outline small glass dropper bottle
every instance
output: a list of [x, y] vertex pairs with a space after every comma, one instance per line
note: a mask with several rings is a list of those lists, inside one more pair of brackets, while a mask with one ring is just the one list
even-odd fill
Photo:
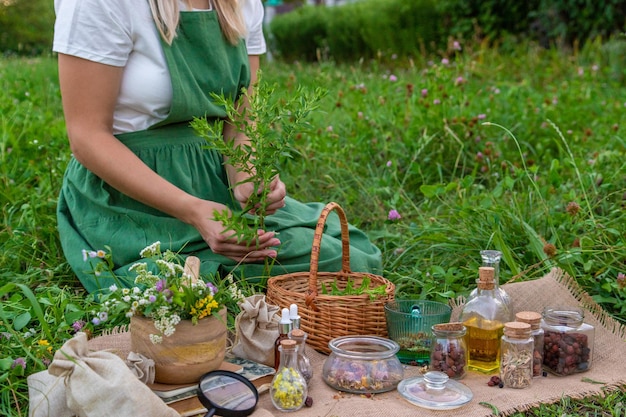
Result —
[[281, 311], [281, 318], [279, 324], [279, 334], [275, 342], [274, 353], [274, 368], [278, 370], [280, 359], [280, 352], [279, 348], [281, 341], [289, 339], [289, 333], [292, 328], [292, 323], [289, 316], [289, 309], [284, 307]]
[[296, 303], [290, 305], [289, 310], [289, 316], [292, 323], [292, 329], [299, 329], [300, 327], [301, 318], [299, 314], [298, 313], [298, 307]]

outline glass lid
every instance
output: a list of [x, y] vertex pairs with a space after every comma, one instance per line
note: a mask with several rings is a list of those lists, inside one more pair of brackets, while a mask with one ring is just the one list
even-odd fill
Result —
[[407, 400], [413, 404], [425, 408], [435, 410], [448, 410], [458, 408], [470, 402], [473, 398], [473, 394], [469, 388], [461, 383], [454, 380], [450, 380], [446, 373], [435, 371], [431, 371], [422, 376], [413, 377], [402, 380], [397, 387], [398, 392]]

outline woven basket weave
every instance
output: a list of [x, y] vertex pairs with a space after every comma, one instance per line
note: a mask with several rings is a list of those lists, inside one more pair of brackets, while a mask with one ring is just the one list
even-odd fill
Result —
[[[324, 207], [317, 224], [312, 247], [309, 271], [282, 275], [269, 278], [267, 286], [267, 301], [283, 308], [296, 303], [301, 320], [301, 329], [308, 333], [307, 345], [322, 353], [331, 353], [327, 343], [335, 337], [354, 335], [372, 335], [387, 337], [387, 331], [384, 304], [394, 299], [395, 285], [384, 277], [368, 273], [351, 272], [350, 265], [348, 223], [343, 209], [336, 203], [331, 202]], [[338, 272], [318, 272], [319, 255], [323, 232], [327, 217], [333, 209], [338, 213], [341, 227], [342, 251], [342, 269]], [[328, 289], [332, 283], [342, 291], [351, 280], [354, 288], [358, 288], [367, 277], [370, 281], [369, 286], [370, 290], [384, 285], [384, 294], [377, 294], [372, 298], [369, 294], [351, 295], [336, 295], [322, 294], [322, 284]]]

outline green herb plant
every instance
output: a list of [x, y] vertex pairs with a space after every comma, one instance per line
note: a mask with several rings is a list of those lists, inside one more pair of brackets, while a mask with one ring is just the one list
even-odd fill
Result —
[[[198, 135], [206, 140], [210, 148], [218, 150], [238, 171], [246, 174], [245, 179], [230, 185], [231, 189], [236, 186], [245, 183], [253, 183], [253, 192], [246, 205], [241, 211], [214, 211], [214, 219], [225, 225], [225, 230], [243, 241], [254, 242], [257, 237], [256, 230], [264, 228], [270, 188], [266, 186], [279, 174], [281, 162], [291, 157], [292, 143], [296, 135], [305, 132], [308, 127], [307, 117], [318, 108], [318, 103], [325, 93], [320, 87], [310, 90], [300, 87], [290, 97], [276, 100], [275, 86], [264, 83], [260, 74], [253, 95], [244, 90], [242, 99], [247, 99], [249, 105], [242, 109], [233, 100], [222, 95], [212, 94], [213, 98], [217, 104], [224, 107], [229, 121], [235, 126], [236, 130], [245, 134], [249, 140], [247, 144], [235, 145], [234, 138], [223, 137], [224, 119], [219, 119], [213, 122], [203, 118], [197, 118], [192, 121], [192, 126]], [[255, 215], [249, 215], [254, 208]]]
[[382, 284], [378, 286], [371, 288], [371, 279], [368, 277], [364, 277], [360, 285], [355, 287], [354, 280], [348, 279], [346, 282], [345, 288], [341, 289], [337, 284], [337, 279], [329, 283], [321, 283], [321, 293], [325, 295], [340, 296], [354, 295], [369, 294], [370, 300], [374, 300], [379, 295], [384, 295], [385, 291], [386, 285]]

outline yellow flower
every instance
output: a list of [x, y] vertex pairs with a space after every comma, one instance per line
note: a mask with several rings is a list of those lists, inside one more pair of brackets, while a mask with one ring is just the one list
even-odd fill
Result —
[[52, 349], [53, 349], [49, 342], [45, 339], [42, 339], [38, 341], [38, 345], [46, 347], [46, 351], [50, 353], [52, 353]]
[[210, 315], [212, 310], [219, 307], [218, 303], [214, 300], [212, 295], [208, 295], [202, 299], [196, 301], [194, 306], [191, 309], [190, 314], [198, 319], [204, 318]]

